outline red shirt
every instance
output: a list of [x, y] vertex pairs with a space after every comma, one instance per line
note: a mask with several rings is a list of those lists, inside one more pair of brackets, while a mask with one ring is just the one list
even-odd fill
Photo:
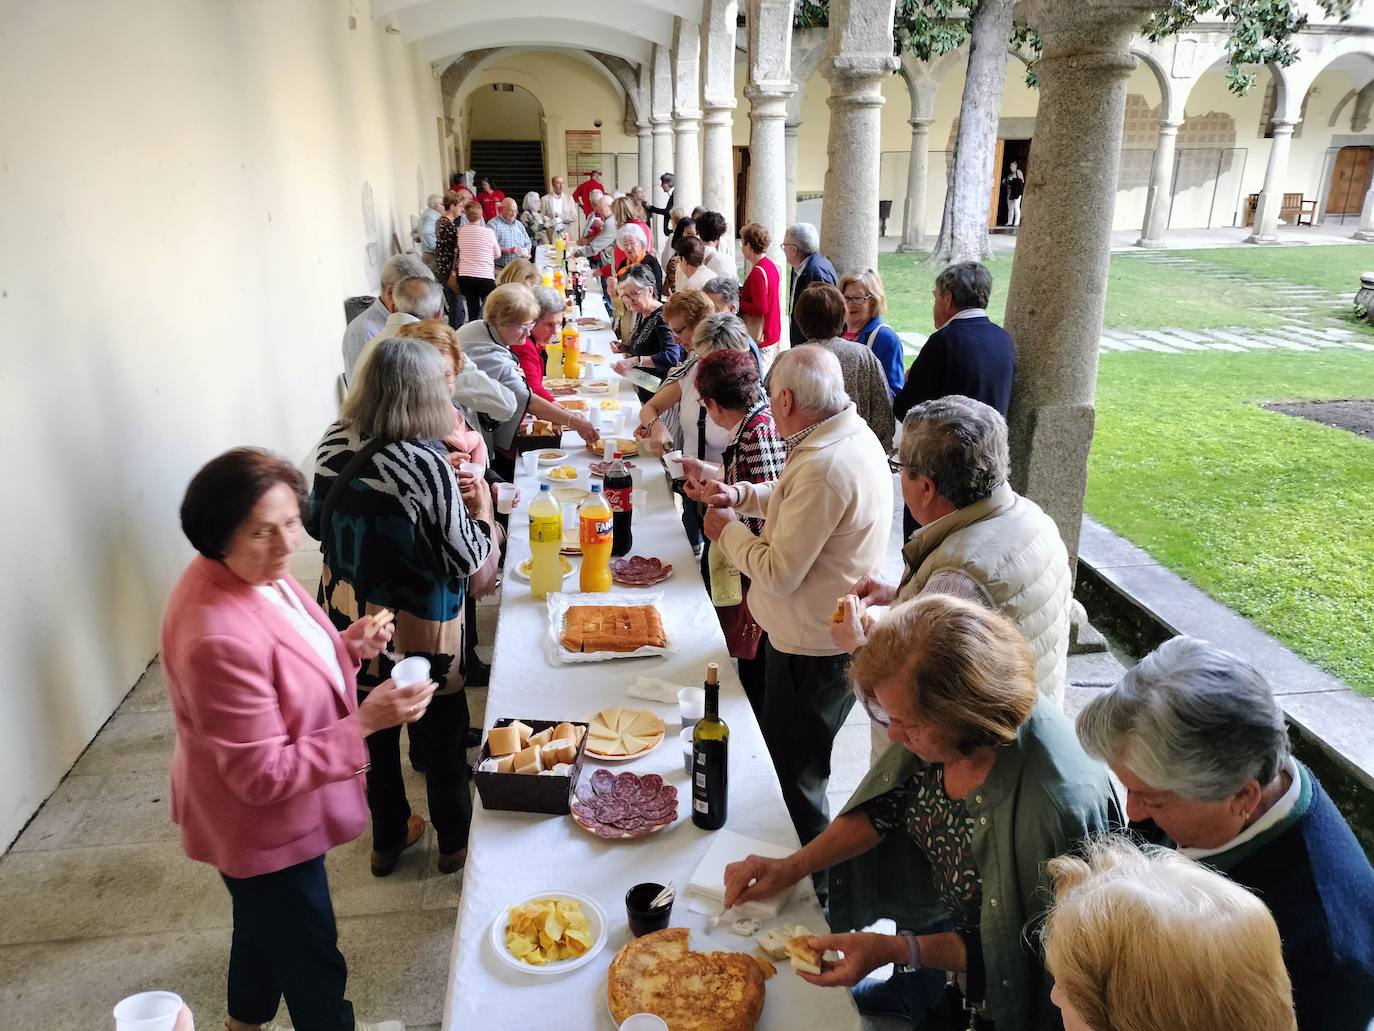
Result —
[[593, 190], [599, 190], [604, 193], [606, 192], [605, 186], [591, 176], [573, 191], [572, 196], [582, 209], [584, 216], [590, 216], [592, 210], [591, 205], [590, 195]]
[[482, 209], [484, 219], [489, 222], [493, 220], [498, 216], [500, 202], [504, 200], [506, 195], [501, 190], [490, 190], [477, 193], [476, 199]]
[[542, 348], [528, 336], [523, 342], [513, 347], [512, 352], [516, 358], [531, 392], [536, 395], [551, 402], [557, 403], [553, 396], [544, 385], [544, 358]]
[[762, 347], [774, 345], [780, 340], [781, 332], [780, 301], [780, 276], [774, 263], [764, 255], [750, 271], [740, 291], [740, 314], [762, 317], [763, 323], [763, 339], [756, 342]]

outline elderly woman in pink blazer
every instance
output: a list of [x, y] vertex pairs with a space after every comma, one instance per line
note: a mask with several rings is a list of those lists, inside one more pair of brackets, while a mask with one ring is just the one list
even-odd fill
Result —
[[368, 761], [365, 736], [421, 717], [436, 686], [431, 682], [402, 689], [387, 683], [356, 704], [356, 670], [386, 646], [391, 630], [360, 619], [340, 635], [288, 571], [300, 532], [305, 483], [295, 466], [265, 451], [240, 447], [211, 460], [191, 481], [181, 508], [182, 529], [200, 554], [186, 569], [170, 596], [162, 632], [162, 654], [176, 725], [171, 804], [187, 855], [219, 870], [233, 900], [233, 929], [228, 976], [229, 1031], [260, 1027], [274, 1018], [283, 995], [295, 1027], [312, 1029], [401, 1028], [400, 1023], [359, 1024], [345, 995], [346, 964], [339, 951], [323, 853], [360, 835], [370, 821], [362, 784]]

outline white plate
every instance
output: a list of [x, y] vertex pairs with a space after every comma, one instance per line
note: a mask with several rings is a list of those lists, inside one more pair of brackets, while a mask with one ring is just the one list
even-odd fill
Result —
[[[563, 890], [548, 890], [531, 894], [514, 900], [499, 911], [492, 924], [490, 938], [492, 946], [498, 958], [514, 970], [538, 976], [559, 975], [579, 968], [589, 963], [604, 947], [608, 937], [609, 928], [605, 912], [595, 900], [578, 892]], [[587, 952], [576, 958], [538, 966], [527, 964], [510, 954], [505, 945], [505, 935], [509, 920], [509, 909], [541, 898], [562, 898], [580, 902], [589, 924], [589, 930], [594, 937], [594, 942]]]
[[[516, 563], [512, 570], [512, 574], [517, 579], [527, 582], [529, 581], [529, 574], [521, 568], [524, 562]], [[568, 563], [569, 567], [563, 575], [564, 581], [576, 571], [576, 567], [564, 556], [560, 556], [564, 562]]]
[[538, 464], [542, 466], [554, 466], [566, 462], [568, 458], [568, 453], [564, 451], [559, 451], [557, 457], [546, 457], [543, 450], [538, 453]]

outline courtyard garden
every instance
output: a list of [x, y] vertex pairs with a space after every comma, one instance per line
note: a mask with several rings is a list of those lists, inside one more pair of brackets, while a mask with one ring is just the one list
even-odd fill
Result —
[[[1374, 399], [1374, 350], [1316, 346], [1310, 350], [1152, 352], [1103, 350], [1099, 367], [1097, 424], [1086, 503], [1088, 513], [1321, 667], [1368, 695], [1374, 690], [1374, 438], [1266, 408], [1288, 402]], [[1230, 332], [1240, 337], [1293, 327], [1354, 329], [1356, 342], [1374, 345], [1374, 333], [1351, 318], [1349, 298], [1364, 270], [1374, 269], [1374, 248], [1352, 245], [1113, 254], [1105, 319], [1107, 331], [1127, 338], [1140, 331]], [[930, 268], [906, 255], [884, 255], [880, 263], [890, 300], [889, 320], [899, 331], [931, 332]], [[1009, 253], [988, 261], [996, 283], [989, 314], [1002, 321], [1012, 261]], [[1342, 424], [1374, 426], [1374, 401]]]

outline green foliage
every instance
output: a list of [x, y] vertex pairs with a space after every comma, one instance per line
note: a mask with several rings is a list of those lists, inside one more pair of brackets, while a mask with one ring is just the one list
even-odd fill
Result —
[[[1233, 93], [1244, 94], [1255, 84], [1257, 73], [1250, 68], [1265, 64], [1290, 65], [1299, 58], [1290, 38], [1307, 25], [1307, 17], [1300, 13], [1298, 0], [1168, 0], [1167, 4], [1148, 21], [1143, 31], [1154, 42], [1189, 27], [1202, 15], [1216, 15], [1231, 25], [1231, 35], [1227, 45], [1228, 61], [1226, 72], [1228, 86]], [[1315, 0], [1328, 15], [1347, 18], [1353, 5], [1353, 0]]]
[[907, 50], [923, 61], [956, 49], [968, 39], [968, 23], [964, 16], [966, 8], [971, 14], [977, 3], [967, 5], [956, 0], [897, 0], [894, 19], [894, 52], [899, 55]]
[[797, 29], [822, 28], [828, 27], [829, 21], [829, 0], [797, 0], [794, 10], [793, 26]]

